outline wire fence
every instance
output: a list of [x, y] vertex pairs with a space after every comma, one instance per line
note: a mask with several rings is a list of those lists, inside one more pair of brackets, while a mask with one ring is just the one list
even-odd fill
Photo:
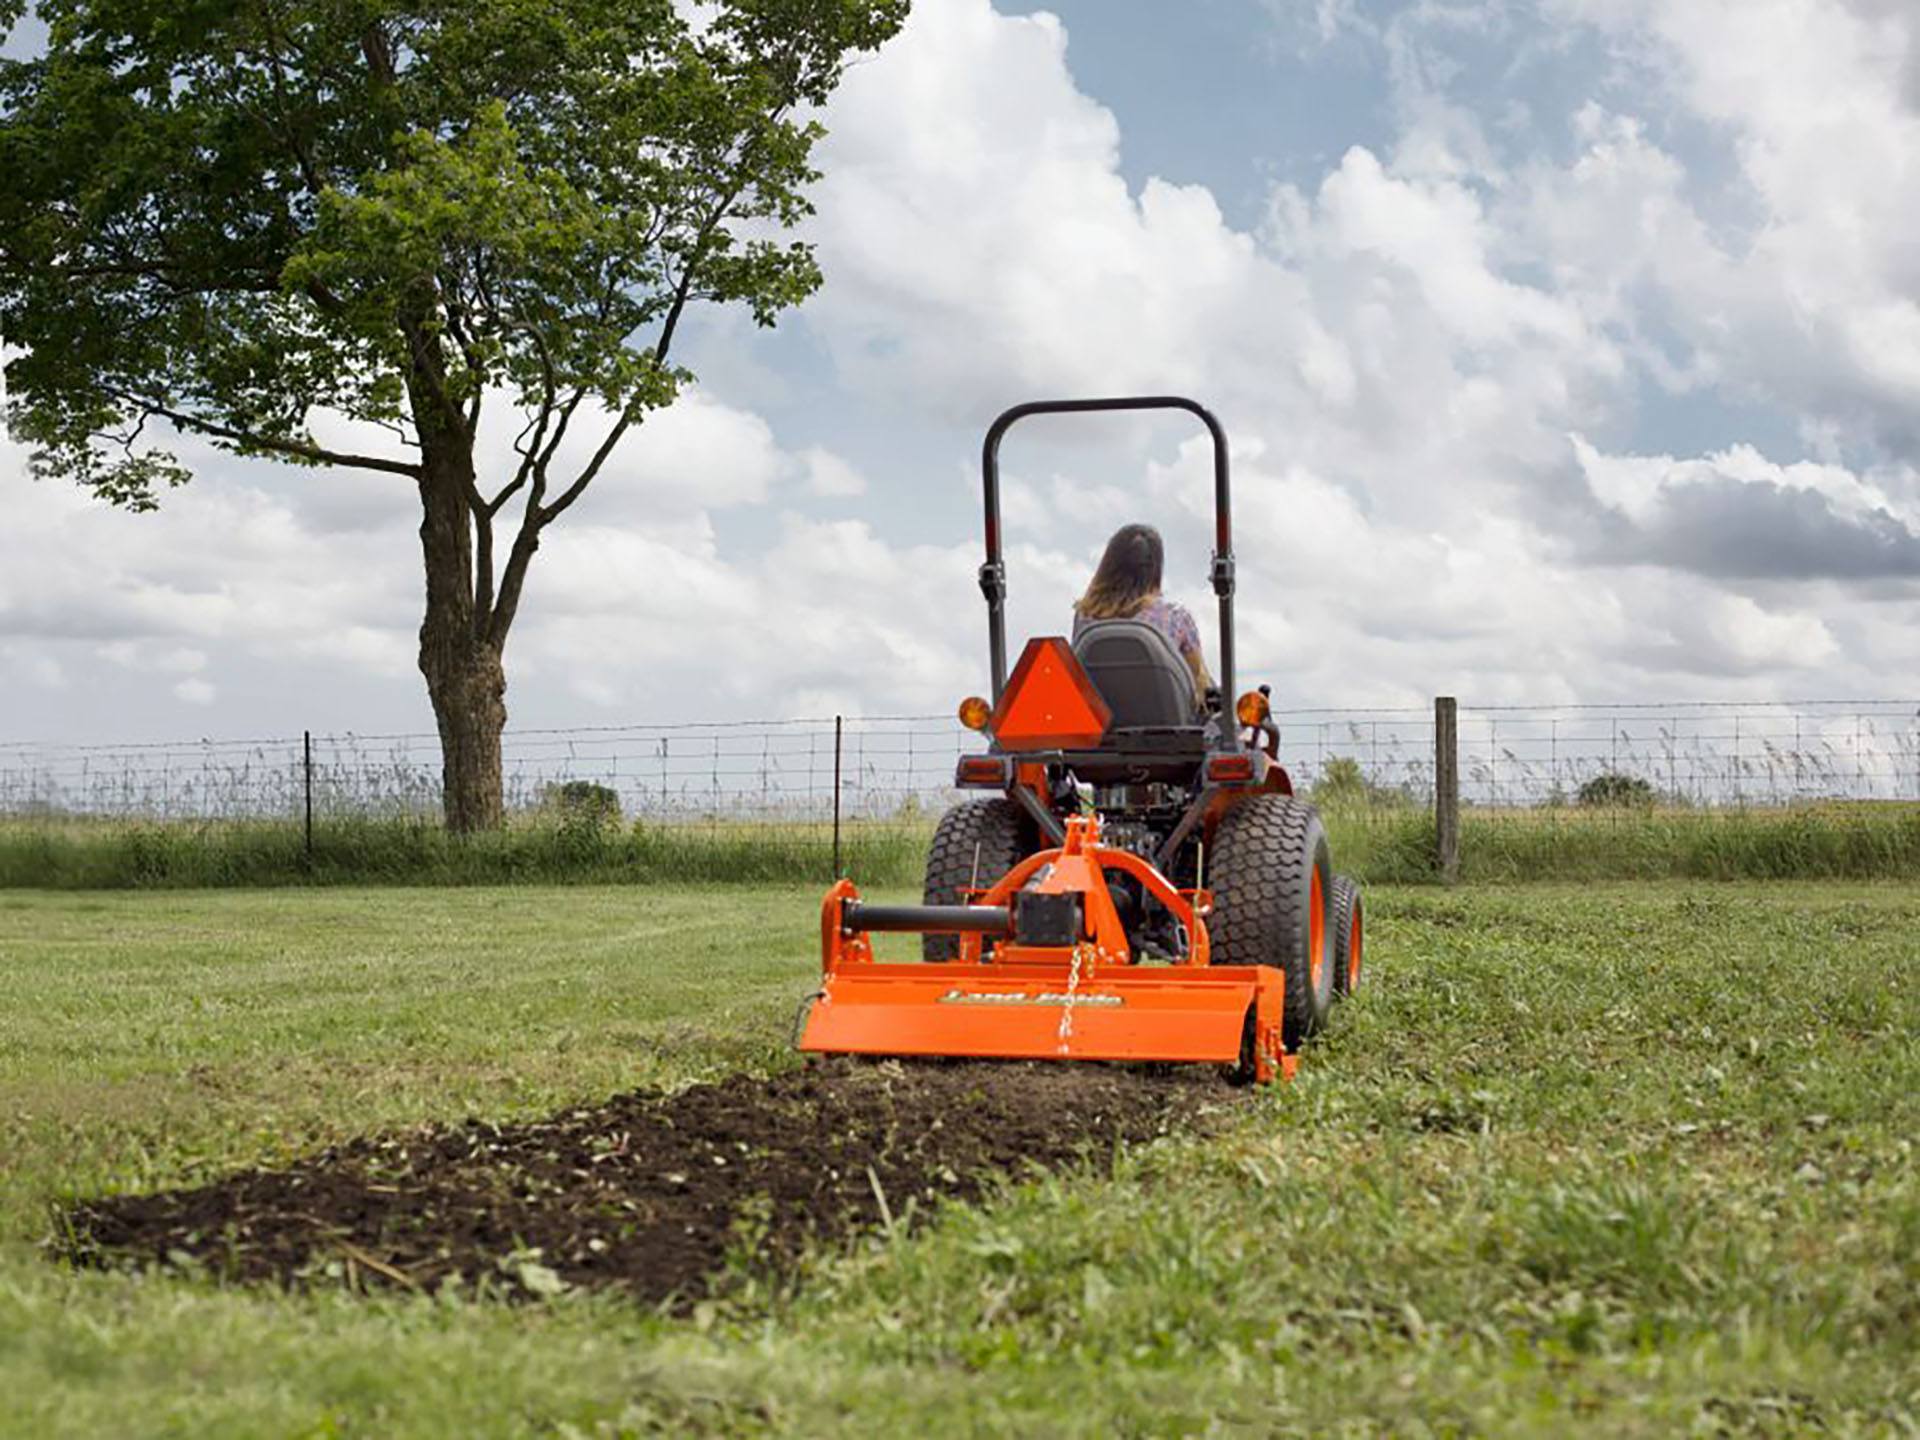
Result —
[[[1920, 800], [1920, 701], [1817, 701], [1791, 703], [1459, 708], [1458, 762], [1464, 804], [1514, 809], [1581, 803], [1599, 787], [1627, 785], [1654, 801], [1709, 810], [1827, 800]], [[947, 716], [880, 716], [509, 731], [503, 743], [503, 786], [509, 813], [533, 815], [586, 788], [640, 823], [774, 823], [827, 820], [837, 811], [849, 823], [923, 819], [952, 803], [955, 762], [982, 740]], [[440, 749], [432, 733], [348, 734], [121, 744], [0, 742], [0, 818], [168, 820], [432, 817], [441, 802]], [[1278, 711], [1283, 758], [1298, 788], [1403, 807], [1432, 800], [1434, 719], [1431, 707]]]
[[[1534, 808], [1575, 804], [1637, 793], [1656, 803], [1707, 809], [1777, 806], [1828, 800], [1920, 800], [1920, 701], [1815, 700], [1777, 703], [1700, 702], [1640, 705], [1532, 707], [1459, 705], [1457, 751], [1462, 803], [1489, 808]], [[1432, 799], [1434, 721], [1430, 708], [1377, 710], [1297, 711], [1283, 718], [1283, 760], [1310, 787], [1333, 779], [1376, 796]]]
[[[612, 797], [625, 817], [659, 822], [815, 820], [832, 816], [836, 792], [847, 819], [873, 819], [946, 804], [959, 754], [980, 747], [978, 738], [947, 717], [914, 716], [509, 731], [503, 738], [502, 793], [509, 813], [535, 812], [587, 790]], [[347, 734], [167, 744], [92, 745], [0, 744], [0, 815], [172, 819], [258, 819], [305, 815], [309, 805], [318, 818], [431, 816], [439, 811], [442, 790], [440, 745], [433, 733]]]

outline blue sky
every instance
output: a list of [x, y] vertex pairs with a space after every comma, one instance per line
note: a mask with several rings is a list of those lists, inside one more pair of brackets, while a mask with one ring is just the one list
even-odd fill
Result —
[[[1035, 394], [1185, 389], [1217, 408], [1236, 443], [1243, 566], [1242, 665], [1293, 704], [1413, 704], [1442, 689], [1485, 703], [1912, 694], [1920, 667], [1920, 21], [1901, 0], [1194, 0], [1078, 0], [1056, 5], [920, 0], [906, 34], [852, 72], [830, 111], [812, 225], [828, 285], [770, 336], [729, 315], [705, 316], [688, 350], [702, 383], [647, 430], [546, 543], [509, 656], [514, 723], [554, 724], [943, 709], [984, 679], [974, 463], [980, 430], [1000, 407]], [[428, 726], [411, 650], [419, 587], [407, 494], [377, 477], [298, 474], [188, 448], [201, 476], [153, 517], [128, 517], [26, 480], [20, 447], [0, 442], [11, 523], [0, 535], [0, 736], [117, 738]], [[1199, 605], [1206, 554], [1204, 455], [1176, 422], [1018, 431], [1007, 449], [1016, 629], [1055, 629], [1111, 525], [1145, 517], [1168, 532], [1171, 590]]]

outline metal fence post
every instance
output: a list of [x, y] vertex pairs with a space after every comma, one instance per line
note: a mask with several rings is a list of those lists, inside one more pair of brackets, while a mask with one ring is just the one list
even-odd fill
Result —
[[1435, 698], [1435, 794], [1436, 860], [1441, 877], [1447, 883], [1456, 882], [1459, 870], [1459, 794], [1457, 701], [1455, 697], [1444, 696]]
[[841, 799], [843, 735], [843, 717], [836, 714], [834, 738], [833, 829], [832, 848], [833, 879], [837, 881], [843, 877], [841, 835]]
[[304, 840], [306, 861], [310, 867], [313, 859], [313, 784], [312, 739], [310, 730], [304, 730], [303, 736], [304, 818]]

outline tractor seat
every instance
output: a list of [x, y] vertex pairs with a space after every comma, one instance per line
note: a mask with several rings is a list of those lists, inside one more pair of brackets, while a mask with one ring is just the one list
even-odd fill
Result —
[[1079, 629], [1072, 642], [1073, 651], [1112, 713], [1112, 729], [1158, 729], [1197, 726], [1201, 721], [1192, 670], [1159, 629], [1139, 620], [1117, 619], [1092, 622]]

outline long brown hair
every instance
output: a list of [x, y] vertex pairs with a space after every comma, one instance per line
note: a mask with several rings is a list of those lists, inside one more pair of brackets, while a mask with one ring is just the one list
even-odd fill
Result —
[[1083, 596], [1075, 604], [1076, 613], [1089, 620], [1127, 618], [1138, 612], [1161, 589], [1164, 561], [1164, 545], [1158, 530], [1143, 524], [1126, 524], [1114, 533]]

